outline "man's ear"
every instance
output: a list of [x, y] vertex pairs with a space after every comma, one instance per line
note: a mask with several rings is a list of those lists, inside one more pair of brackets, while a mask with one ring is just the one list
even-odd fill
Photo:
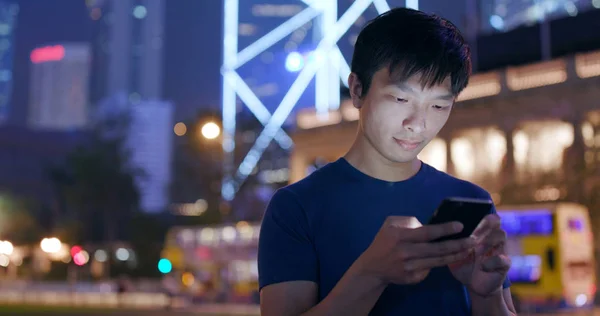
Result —
[[351, 73], [349, 76], [348, 80], [350, 93], [353, 104], [355, 108], [360, 109], [362, 106], [362, 91], [363, 87], [358, 77], [355, 73]]

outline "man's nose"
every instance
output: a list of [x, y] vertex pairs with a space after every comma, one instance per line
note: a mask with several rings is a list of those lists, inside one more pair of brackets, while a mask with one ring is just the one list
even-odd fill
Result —
[[404, 120], [403, 125], [404, 128], [409, 131], [417, 134], [423, 132], [426, 128], [426, 117], [425, 113], [422, 113], [422, 111], [414, 111], [411, 115]]

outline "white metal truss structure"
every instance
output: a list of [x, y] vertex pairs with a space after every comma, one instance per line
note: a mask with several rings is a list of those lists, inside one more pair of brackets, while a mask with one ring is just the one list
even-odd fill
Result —
[[[223, 79], [222, 86], [222, 115], [223, 131], [224, 175], [222, 185], [222, 198], [226, 201], [231, 201], [241, 185], [256, 166], [264, 151], [274, 139], [284, 149], [289, 150], [293, 145], [291, 138], [283, 131], [282, 126], [311, 81], [315, 77], [315, 106], [318, 113], [325, 114], [340, 107], [340, 81], [345, 83], [351, 70], [336, 43], [341, 38], [371, 4], [380, 14], [390, 10], [387, 0], [355, 0], [347, 10], [338, 18], [338, 0], [297, 0], [304, 2], [307, 7], [242, 50], [238, 51], [239, 4], [240, 0], [224, 0], [224, 10], [223, 64], [221, 71]], [[315, 58], [308, 59], [306, 63], [274, 112], [270, 113], [262, 102], [238, 74], [237, 69], [259, 55], [303, 25], [320, 16], [319, 31], [323, 36], [313, 52]], [[235, 169], [234, 158], [236, 123], [236, 100], [237, 96], [265, 127], [239, 166]], [[418, 0], [406, 0], [406, 6], [418, 10]]]

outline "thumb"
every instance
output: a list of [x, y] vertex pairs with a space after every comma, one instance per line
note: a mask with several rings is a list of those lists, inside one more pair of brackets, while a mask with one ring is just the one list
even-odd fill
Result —
[[485, 259], [482, 263], [482, 270], [486, 272], [504, 272], [509, 270], [511, 265], [510, 257], [503, 255], [496, 255], [498, 256], [493, 256]]

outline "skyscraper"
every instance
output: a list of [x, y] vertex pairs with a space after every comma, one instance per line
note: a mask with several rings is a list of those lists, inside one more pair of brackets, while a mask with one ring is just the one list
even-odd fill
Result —
[[131, 116], [131, 124], [127, 144], [134, 166], [143, 170], [144, 174], [136, 180], [140, 192], [142, 209], [149, 212], [163, 211], [168, 203], [168, 186], [171, 180], [172, 128], [172, 116], [173, 106], [170, 102], [162, 100], [163, 60], [163, 43], [165, 0], [95, 0], [87, 2], [91, 19], [96, 21], [93, 31], [93, 56], [90, 100], [92, 104], [108, 109], [122, 110], [124, 105]]
[[12, 85], [12, 76], [14, 47], [14, 31], [19, 10], [19, 7], [16, 0], [2, 0], [0, 3], [0, 123], [7, 119], [11, 101]]
[[96, 21], [94, 28], [92, 73], [93, 77], [91, 81], [91, 103], [96, 103], [106, 97], [119, 93], [128, 93], [130, 100], [134, 103], [144, 100], [156, 100], [162, 98], [163, 62], [164, 16], [165, 0], [97, 0], [89, 2], [90, 17]]
[[140, 201], [142, 209], [148, 212], [163, 212], [169, 201], [169, 188], [171, 177], [171, 161], [172, 155], [171, 151], [173, 139], [171, 131], [173, 124], [173, 108], [170, 102], [162, 101], [144, 101], [132, 106], [130, 113], [132, 119], [128, 141], [128, 147], [131, 152], [131, 162], [138, 168], [144, 170], [144, 174], [136, 180], [141, 194]]
[[37, 129], [51, 129], [60, 130], [85, 128], [88, 123], [88, 91], [90, 48], [88, 44], [78, 43], [65, 43], [35, 48], [30, 54], [31, 68], [30, 103], [28, 120], [30, 127]]

